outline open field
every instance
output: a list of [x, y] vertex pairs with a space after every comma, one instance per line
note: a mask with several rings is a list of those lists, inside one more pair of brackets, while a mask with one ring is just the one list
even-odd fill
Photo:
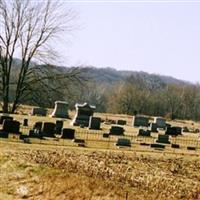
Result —
[[1, 172], [0, 183], [1, 199], [95, 199], [182, 199], [200, 199], [200, 162], [199, 155], [181, 155], [160, 153], [156, 152], [152, 153], [142, 152], [98, 150], [72, 147], [74, 148], [48, 145], [34, 145], [10, 143], [1, 142], [0, 147], [0, 168]]
[[[102, 130], [96, 131], [85, 128], [75, 127], [76, 131], [76, 138], [81, 138], [86, 140], [86, 148], [78, 147], [70, 140], [56, 139], [50, 138], [45, 140], [33, 139], [30, 140], [32, 144], [26, 144], [16, 138], [0, 139], [0, 199], [75, 199], [107, 200], [130, 199], [200, 199], [200, 142], [198, 139], [198, 134], [186, 133], [182, 136], [176, 138], [172, 138], [171, 141], [181, 145], [181, 149], [173, 149], [167, 144], [165, 150], [157, 150], [153, 149], [148, 146], [141, 146], [140, 142], [150, 143], [154, 143], [158, 133], [153, 134], [153, 137], [137, 137], [138, 129], [131, 126], [131, 116], [122, 115], [96, 114], [96, 116], [112, 119], [125, 119], [129, 123], [124, 127], [125, 131], [125, 137], [131, 139], [132, 144], [131, 148], [118, 148], [114, 145], [117, 140], [118, 136], [112, 136], [108, 139], [102, 137], [103, 133], [107, 132], [112, 125], [102, 124]], [[36, 121], [49, 121], [56, 122], [56, 118], [34, 116], [22, 115], [13, 115], [14, 118], [22, 122], [24, 118], [29, 119], [29, 127], [22, 127], [21, 130], [25, 135]], [[199, 123], [187, 121], [175, 121], [170, 123], [176, 125], [199, 128]], [[188, 146], [193, 146], [197, 147], [197, 151], [190, 151], [185, 148]], [[64, 127], [70, 127], [70, 120], [64, 120]]]

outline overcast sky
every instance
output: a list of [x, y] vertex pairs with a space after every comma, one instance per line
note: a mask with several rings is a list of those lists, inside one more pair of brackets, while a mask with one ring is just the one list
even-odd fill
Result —
[[128, 1], [97, 2], [81, 1], [74, 1], [72, 4], [66, 1], [66, 5], [71, 7], [79, 13], [79, 19], [80, 29], [75, 31], [68, 47], [65, 51], [66, 60], [64, 64], [68, 66], [73, 65], [92, 65], [96, 67], [112, 67], [121, 70], [134, 70], [173, 76], [178, 78], [195, 82], [200, 82], [200, 2], [190, 1], [186, 2], [180, 1], [161, 1], [157, 2], [153, 1], [140, 3]]

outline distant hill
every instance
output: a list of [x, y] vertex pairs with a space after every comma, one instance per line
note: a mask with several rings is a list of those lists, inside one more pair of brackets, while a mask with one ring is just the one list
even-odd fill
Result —
[[[56, 68], [52, 71], [58, 71], [62, 73], [65, 73], [71, 70], [76, 67], [77, 69], [77, 67], [83, 72], [84, 76], [88, 77], [94, 81], [101, 83], [114, 84], [120, 81], [122, 81], [126, 79], [131, 76], [134, 76], [142, 79], [153, 88], [158, 86], [159, 85], [175, 84], [180, 85], [187, 84], [185, 85], [191, 84], [190, 82], [182, 80], [169, 76], [165, 76], [157, 74], [151, 74], [146, 72], [140, 71], [136, 71], [118, 70], [109, 67], [105, 68], [99, 68], [92, 66], [74, 66], [70, 67], [58, 66], [53, 66]], [[20, 60], [19, 59], [15, 59], [13, 65], [17, 68], [18, 68], [20, 64]]]
[[[140, 71], [133, 71], [121, 70], [117, 70], [113, 68], [108, 67], [106, 68], [98, 68], [91, 66], [79, 66], [80, 69], [84, 71], [87, 76], [98, 82], [103, 82], [113, 84], [119, 81], [123, 81], [124, 80], [130, 76], [136, 76], [141, 78], [147, 82], [148, 83], [152, 84], [160, 82], [162, 84], [175, 84], [179, 85], [188, 84], [192, 84], [188, 81], [186, 81], [174, 78], [175, 77], [161, 75], [157, 74], [151, 74], [146, 72]], [[59, 67], [58, 70], [66, 71], [66, 72], [72, 68], [70, 67]]]

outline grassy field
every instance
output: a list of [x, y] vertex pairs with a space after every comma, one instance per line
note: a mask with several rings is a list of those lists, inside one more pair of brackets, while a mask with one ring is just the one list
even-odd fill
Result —
[[[174, 150], [168, 144], [164, 151], [151, 149], [149, 146], [142, 146], [138, 144], [144, 140], [147, 142], [154, 142], [154, 138], [149, 138], [145, 139], [136, 137], [138, 129], [131, 126], [132, 116], [121, 115], [99, 114], [97, 112], [96, 116], [100, 116], [105, 119], [125, 119], [128, 123], [125, 127], [125, 136], [131, 138], [132, 144], [131, 148], [118, 149], [114, 144], [117, 139], [115, 135], [108, 140], [102, 138], [102, 134], [108, 131], [111, 125], [102, 124], [102, 130], [96, 132], [83, 128], [75, 127], [77, 133], [76, 137], [87, 139], [87, 148], [78, 147], [68, 140], [60, 140], [50, 139], [41, 141], [36, 139], [31, 140], [32, 144], [26, 144], [21, 141], [9, 139], [0, 139], [0, 199], [53, 199], [97, 200], [140, 199], [193, 199], [197, 200], [200, 199], [200, 159], [199, 148], [195, 151], [188, 151], [185, 147], [188, 145], [198, 145], [198, 143], [194, 144], [188, 144], [189, 140], [198, 142], [198, 134], [186, 133], [179, 138], [183, 148]], [[50, 121], [55, 122], [56, 118], [21, 115], [13, 115], [14, 118], [22, 122], [24, 118], [28, 118], [30, 127], [23, 129], [24, 133], [28, 131], [36, 121]], [[172, 121], [171, 124], [199, 128], [199, 123], [187, 121]], [[64, 127], [70, 127], [70, 120], [65, 120]]]

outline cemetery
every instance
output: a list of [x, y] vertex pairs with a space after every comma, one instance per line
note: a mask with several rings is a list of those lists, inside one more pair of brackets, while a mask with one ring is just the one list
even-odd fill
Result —
[[[131, 183], [131, 178], [128, 174], [125, 179], [121, 178], [123, 173], [127, 173], [127, 169], [133, 173], [132, 165], [134, 165], [141, 174], [140, 177], [144, 180], [143, 185], [147, 183], [143, 171], [148, 171], [149, 174], [154, 174], [152, 166], [163, 172], [163, 164], [167, 165], [164, 169], [167, 174], [178, 173], [180, 178], [182, 172], [177, 167], [181, 165], [185, 168], [190, 165], [193, 161], [198, 162], [200, 154], [200, 142], [196, 133], [182, 132], [182, 127], [186, 124], [179, 121], [167, 121], [170, 126], [165, 129], [159, 128], [152, 117], [141, 121], [137, 122], [137, 126], [133, 126], [133, 116], [118, 116], [101, 113], [96, 113], [94, 107], [85, 104], [77, 107], [74, 113], [68, 110], [68, 114], [65, 118], [58, 115], [54, 116], [46, 114], [46, 116], [38, 115], [16, 115], [18, 114], [6, 115], [2, 114], [0, 117], [1, 125], [0, 138], [0, 145], [1, 151], [6, 151], [9, 156], [10, 152], [14, 157], [11, 162], [16, 166], [26, 165], [27, 160], [30, 163], [28, 167], [39, 171], [38, 164], [44, 167], [47, 173], [52, 173], [51, 170], [57, 169], [58, 176], [54, 177], [54, 181], [60, 181], [65, 185], [66, 181], [64, 182], [57, 177], [62, 177], [61, 172], [63, 170], [69, 174], [73, 171], [79, 174], [79, 179], [72, 178], [73, 182], [79, 184], [85, 181], [81, 178], [84, 176], [86, 180], [91, 179], [100, 180], [103, 176], [106, 180], [108, 175], [114, 181], [117, 187], [121, 184], [121, 180], [125, 180], [126, 184], [120, 192], [123, 196], [124, 190], [132, 188], [129, 184]], [[171, 182], [162, 176], [158, 176], [155, 180], [154, 186], [150, 185], [144, 186], [144, 192], [146, 187], [154, 189], [158, 187], [157, 183], [161, 182], [170, 187]], [[176, 183], [184, 191], [186, 182], [188, 188], [198, 188], [198, 184], [190, 184], [186, 180], [181, 182], [178, 178]], [[178, 196], [177, 190], [171, 188], [169, 197]], [[107, 120], [118, 122], [113, 124], [102, 123]], [[135, 197], [131, 190], [128, 194], [131, 199]], [[108, 171], [103, 171], [107, 168], [115, 173], [108, 174]], [[200, 169], [197, 167], [190, 172], [191, 174]], [[36, 190], [38, 185], [30, 181]], [[16, 172], [22, 169], [19, 167], [15, 167]], [[22, 170], [27, 178], [27, 170]], [[48, 178], [49, 183], [47, 186], [51, 185], [52, 180]], [[54, 113], [55, 107], [53, 111], [48, 111], [48, 113]], [[187, 164], [185, 160], [181, 158], [188, 158]], [[134, 174], [136, 181], [138, 175]], [[107, 162], [113, 163], [107, 166]], [[58, 186], [53, 190], [59, 190]], [[3, 163], [8, 161], [4, 158]], [[85, 192], [85, 187], [83, 183], [83, 189]], [[189, 192], [187, 198], [191, 197]], [[199, 128], [198, 123], [195, 128]], [[34, 173], [30, 172], [34, 178]], [[165, 193], [161, 194], [163, 198]], [[28, 193], [32, 194], [32, 190]], [[97, 164], [99, 161], [101, 165]], [[147, 193], [149, 198], [149, 191]], [[10, 146], [9, 150], [6, 149]], [[187, 126], [189, 127], [189, 121]]]

